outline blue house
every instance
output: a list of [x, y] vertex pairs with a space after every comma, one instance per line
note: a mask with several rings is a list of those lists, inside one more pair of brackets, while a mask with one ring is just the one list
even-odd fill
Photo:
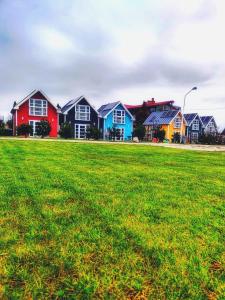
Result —
[[132, 115], [124, 105], [119, 101], [111, 103], [109, 103], [101, 106], [98, 110], [99, 115], [100, 119], [100, 129], [102, 134], [102, 138], [105, 139], [109, 139], [110, 137], [110, 132], [114, 129], [116, 129], [117, 135], [116, 133], [115, 140], [119, 141], [128, 140], [132, 139], [133, 125], [133, 121], [134, 119]]
[[189, 114], [184, 114], [184, 118], [185, 118], [187, 124], [186, 129], [186, 136], [189, 142], [192, 143], [198, 143], [200, 135], [203, 133], [203, 123], [200, 117], [197, 113], [191, 113]]

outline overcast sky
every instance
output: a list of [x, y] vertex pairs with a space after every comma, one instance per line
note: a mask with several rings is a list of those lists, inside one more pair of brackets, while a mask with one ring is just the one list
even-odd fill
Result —
[[214, 115], [218, 124], [222, 128], [225, 124], [225, 44], [224, 39], [225, 17], [225, 0], [94, 0], [40, 0], [18, 1], [0, 0], [0, 114], [7, 114], [10, 110], [14, 100], [18, 101], [34, 89], [42, 89], [54, 103], [64, 104], [69, 100], [84, 94], [97, 108], [104, 103], [119, 100], [125, 103], [138, 104], [153, 97], [158, 101], [174, 99], [177, 105], [182, 105], [184, 95], [192, 86], [197, 86], [198, 90], [191, 93], [187, 100], [186, 112], [198, 112], [203, 115]]

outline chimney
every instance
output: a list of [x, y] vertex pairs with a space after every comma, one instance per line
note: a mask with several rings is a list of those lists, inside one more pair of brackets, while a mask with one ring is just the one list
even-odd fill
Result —
[[149, 103], [155, 103], [155, 102], [154, 98], [150, 98], [152, 99], [147, 101]]

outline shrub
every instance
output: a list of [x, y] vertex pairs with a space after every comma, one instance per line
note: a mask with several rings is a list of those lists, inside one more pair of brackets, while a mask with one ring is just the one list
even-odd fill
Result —
[[48, 136], [51, 130], [51, 124], [47, 121], [49, 120], [41, 120], [38, 124], [36, 131], [37, 135], [40, 136], [42, 137], [40, 138], [45, 138], [43, 137]]
[[141, 125], [139, 125], [134, 129], [133, 133], [133, 137], [138, 137], [139, 140], [143, 140], [145, 136], [146, 132], [145, 126]]
[[172, 140], [173, 143], [180, 143], [180, 133], [179, 132], [175, 132], [173, 135]]
[[33, 130], [31, 125], [24, 123], [20, 125], [17, 128], [17, 135], [22, 136], [20, 135], [24, 135], [26, 137], [30, 134], [32, 134]]
[[91, 126], [87, 128], [86, 133], [86, 138], [89, 139], [94, 139], [98, 140], [100, 137], [100, 133], [99, 129], [93, 126]]
[[165, 130], [163, 129], [160, 128], [162, 127], [157, 127], [154, 131], [153, 137], [155, 138], [159, 138], [157, 139], [161, 142], [163, 142], [163, 141], [165, 137]]
[[120, 130], [118, 128], [114, 127], [110, 128], [108, 128], [109, 136], [109, 140], [113, 140], [113, 142], [116, 138], [120, 138]]
[[62, 124], [59, 132], [60, 137], [65, 138], [65, 139], [72, 138], [73, 135], [72, 128], [71, 124], [67, 122], [66, 122]]

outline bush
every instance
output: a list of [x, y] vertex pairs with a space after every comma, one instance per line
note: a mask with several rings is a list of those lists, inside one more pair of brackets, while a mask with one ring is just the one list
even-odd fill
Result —
[[32, 134], [33, 130], [31, 125], [24, 123], [20, 125], [17, 128], [17, 135], [22, 136], [20, 135], [24, 135], [26, 137], [30, 134]]
[[161, 127], [159, 127], [155, 129], [154, 132], [153, 137], [155, 138], [159, 138], [157, 139], [161, 142], [163, 142], [163, 141], [165, 137], [165, 130], [160, 128]]
[[173, 143], [180, 143], [180, 133], [179, 132], [175, 132], [173, 135], [172, 140]]
[[120, 136], [120, 130], [118, 128], [114, 127], [110, 128], [108, 128], [109, 136], [109, 140], [113, 140], [114, 141], [117, 137], [119, 140]]
[[145, 136], [146, 132], [145, 126], [141, 125], [139, 125], [134, 129], [133, 133], [133, 137], [138, 137], [139, 140], [143, 140]]
[[51, 124], [47, 121], [49, 120], [41, 120], [38, 124], [36, 131], [37, 135], [40, 136], [42, 137], [40, 138], [45, 138], [43, 137], [48, 136], [51, 130]]
[[224, 144], [225, 142], [222, 136], [223, 135], [217, 134], [204, 134], [204, 133], [200, 135], [199, 139], [199, 143], [203, 144], [214, 145], [218, 144], [219, 145]]
[[100, 137], [100, 133], [99, 129], [93, 126], [91, 126], [87, 128], [86, 133], [86, 138], [89, 139], [94, 139], [98, 140]]
[[8, 129], [4, 128], [0, 128], [0, 136], [13, 136], [13, 130], [9, 128]]
[[73, 136], [72, 127], [70, 123], [66, 122], [62, 124], [59, 132], [60, 137], [65, 138], [65, 139], [72, 138]]

